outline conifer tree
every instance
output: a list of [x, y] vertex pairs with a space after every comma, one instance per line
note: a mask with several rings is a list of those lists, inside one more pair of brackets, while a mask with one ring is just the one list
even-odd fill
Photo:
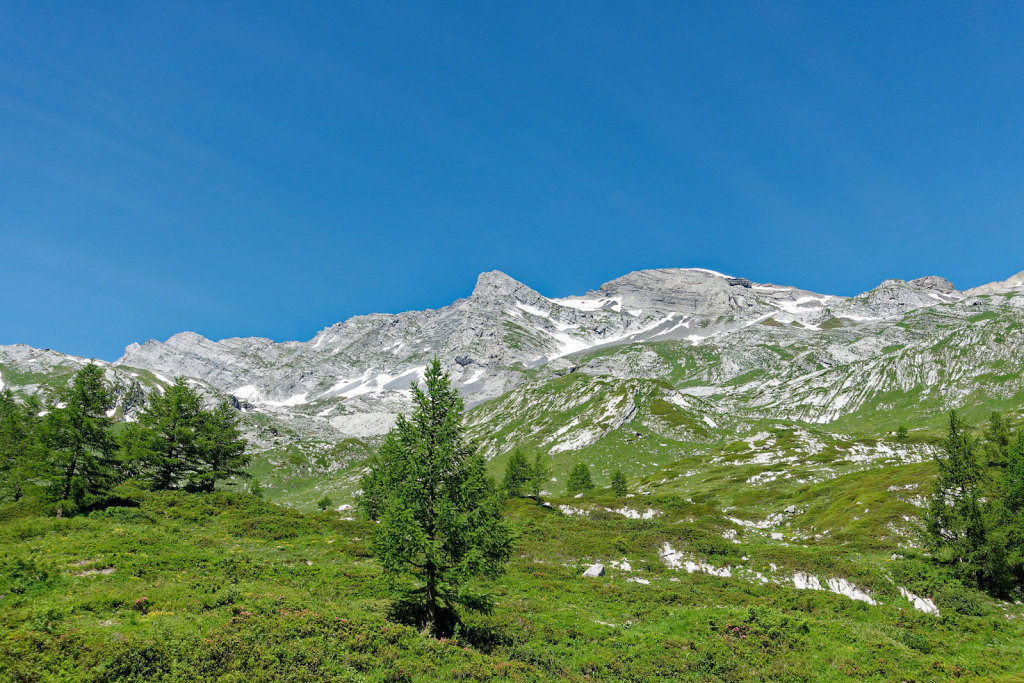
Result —
[[112, 399], [101, 368], [90, 363], [77, 372], [70, 386], [59, 393], [57, 405], [51, 407], [40, 430], [48, 450], [48, 462], [51, 478], [51, 494], [62, 501], [71, 501], [78, 506], [86, 505], [91, 498], [102, 494], [115, 484], [120, 475], [119, 461], [116, 456], [115, 443], [109, 432], [111, 420], [105, 413]]
[[551, 475], [550, 469], [541, 455], [542, 454], [535, 454], [534, 462], [530, 465], [529, 478], [528, 484], [531, 495], [539, 501], [543, 486], [549, 479]]
[[203, 410], [202, 400], [184, 377], [177, 377], [174, 383], [162, 392], [154, 391], [148, 398], [142, 410], [138, 412], [137, 422], [128, 428], [123, 439], [129, 459], [139, 476], [157, 490], [164, 490], [176, 488], [183, 484], [186, 474], [197, 464], [199, 432]]
[[574, 495], [595, 488], [591, 476], [589, 466], [584, 463], [578, 463], [571, 471], [567, 480], [567, 494]]
[[236, 413], [225, 400], [212, 410], [204, 408], [202, 398], [184, 377], [179, 377], [163, 391], [151, 393], [135, 424], [129, 427], [123, 440], [133, 471], [157, 490], [180, 488], [206, 492], [213, 491], [218, 481], [234, 476], [248, 476], [244, 469], [251, 459], [245, 453], [246, 443], [238, 430]]
[[979, 445], [966, 424], [955, 411], [950, 413], [948, 433], [943, 445], [943, 452], [935, 457], [939, 471], [935, 481], [933, 494], [925, 516], [925, 541], [929, 549], [937, 553], [940, 559], [954, 564], [960, 572], [979, 584], [988, 584], [1000, 571], [1000, 551], [991, 541], [992, 522], [991, 507], [985, 505], [987, 478], [979, 453]]
[[188, 489], [209, 492], [214, 490], [216, 483], [232, 477], [245, 478], [251, 477], [246, 470], [251, 461], [251, 456], [247, 451], [247, 441], [242, 438], [238, 423], [238, 414], [225, 399], [211, 410], [205, 410], [201, 413], [197, 433], [195, 456], [188, 475]]
[[31, 398], [24, 403], [18, 403], [9, 389], [5, 389], [0, 392], [0, 500], [19, 500], [28, 489], [35, 485], [42, 474], [45, 455], [38, 438], [39, 413], [41, 409], [38, 400]]
[[[425, 372], [425, 392], [412, 385], [413, 411], [409, 417], [400, 416], [380, 448], [362, 482], [359, 505], [370, 518], [379, 520], [372, 542], [373, 552], [388, 575], [410, 574], [420, 582], [425, 628], [437, 636], [449, 630], [444, 618], [453, 614], [454, 605], [486, 610], [490, 604], [486, 596], [472, 592], [470, 583], [475, 577], [499, 575], [511, 553], [511, 531], [501, 516], [501, 495], [486, 474], [484, 457], [464, 438], [463, 401], [435, 357]], [[439, 601], [449, 608], [443, 612]]]
[[513, 452], [507, 465], [503, 482], [503, 487], [507, 496], [513, 498], [522, 496], [524, 486], [528, 484], [530, 477], [530, 466], [525, 455], [517, 448]]
[[618, 467], [612, 477], [611, 484], [611, 488], [614, 493], [619, 496], [624, 496], [627, 494], [628, 490], [626, 479], [620, 468]]

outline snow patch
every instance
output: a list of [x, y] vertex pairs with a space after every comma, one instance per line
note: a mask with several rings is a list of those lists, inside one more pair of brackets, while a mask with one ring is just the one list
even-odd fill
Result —
[[484, 368], [477, 368], [473, 373], [469, 379], [464, 382], [466, 385], [474, 383], [481, 379], [485, 372]]
[[550, 314], [549, 312], [517, 301], [514, 305], [519, 309], [531, 315], [540, 317], [549, 318]]
[[618, 306], [621, 310], [621, 304], [618, 299], [608, 298], [568, 297], [564, 298], [560, 298], [548, 299], [553, 303], [566, 307], [587, 312], [591, 312], [599, 310], [607, 306], [612, 307]]
[[[260, 401], [260, 391], [253, 385], [249, 384], [238, 388], [231, 392], [237, 399], [248, 401]], [[162, 379], [159, 375], [155, 375], [160, 379]]]
[[274, 407], [291, 407], [304, 404], [307, 402], [306, 398], [309, 392], [305, 392], [300, 394], [296, 394], [281, 401], [267, 400], [263, 401], [263, 404]]

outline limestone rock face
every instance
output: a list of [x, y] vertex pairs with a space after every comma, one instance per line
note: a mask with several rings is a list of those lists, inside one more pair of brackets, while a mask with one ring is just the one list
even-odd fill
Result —
[[1003, 281], [990, 283], [968, 290], [965, 294], [973, 296], [988, 294], [1004, 293], [1024, 289], [1024, 270]]
[[[972, 315], [994, 304], [983, 295], [1024, 291], [1024, 273], [962, 293], [942, 277], [930, 276], [910, 280], [887, 280], [868, 292], [849, 298], [749, 280], [702, 269], [670, 268], [631, 272], [581, 296], [550, 298], [499, 271], [481, 273], [470, 295], [438, 309], [391, 314], [360, 315], [326, 327], [307, 341], [276, 342], [263, 338], [232, 338], [214, 341], [193, 332], [181, 332], [167, 340], [128, 345], [122, 358], [105, 368], [122, 383], [151, 381], [149, 373], [163, 383], [183, 374], [212, 394], [227, 395], [239, 410], [266, 414], [288, 427], [295, 439], [371, 438], [388, 431], [398, 413], [408, 409], [411, 385], [420, 382], [426, 365], [437, 356], [470, 407], [507, 395], [519, 386], [577, 372], [622, 380], [671, 377], [680, 370], [649, 346], [633, 349], [636, 343], [671, 341], [709, 346], [720, 361], [692, 369], [707, 386], [686, 388], [695, 395], [721, 394], [720, 402], [747, 391], [746, 406], [777, 412], [801, 395], [808, 401], [791, 416], [818, 421], [833, 419], [866, 400], [845, 394], [861, 386], [829, 375], [857, 363], [888, 363], [885, 350], [919, 342], [896, 323], [910, 313], [932, 308], [968, 307]], [[26, 376], [38, 369], [74, 368], [86, 361], [48, 350], [0, 346], [0, 379]], [[901, 386], [934, 380], [927, 358], [892, 366], [884, 379], [873, 373], [863, 381]], [[779, 357], [768, 348], [795, 345], [806, 349], [776, 368]], [[773, 380], [720, 389], [746, 373], [759, 373]], [[121, 392], [130, 411], [140, 402], [129, 386]], [[1005, 299], [1010, 309], [1022, 311], [1024, 295]], [[629, 354], [592, 353], [626, 346]]]

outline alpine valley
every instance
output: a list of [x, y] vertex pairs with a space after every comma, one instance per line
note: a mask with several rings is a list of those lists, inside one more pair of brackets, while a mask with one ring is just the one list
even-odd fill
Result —
[[253, 470], [270, 499], [307, 510], [324, 494], [349, 504], [368, 455], [409, 404], [409, 384], [421, 381], [426, 363], [436, 355], [465, 398], [472, 433], [498, 473], [512, 448], [551, 454], [553, 491], [576, 462], [590, 462], [601, 485], [618, 466], [633, 480], [645, 479], [648, 488], [686, 489], [706, 480], [741, 481], [752, 487], [823, 482], [852, 471], [927, 460], [929, 445], [896, 442], [892, 435], [901, 424], [916, 430], [941, 426], [946, 411], [957, 407], [976, 420], [995, 410], [1020, 409], [1024, 388], [1024, 273], [963, 292], [936, 275], [909, 281], [891, 279], [853, 298], [752, 281], [698, 268], [638, 270], [580, 296], [548, 298], [497, 270], [481, 274], [471, 295], [438, 310], [362, 315], [327, 327], [307, 342], [277, 342], [263, 338], [207, 339], [192, 331], [128, 346], [120, 360], [108, 363], [20, 345], [0, 346], [0, 384], [20, 394], [46, 394], [64, 385], [84, 362], [102, 364], [118, 398], [108, 414], [130, 422], [145, 396], [183, 374], [213, 402], [226, 395], [242, 414], [247, 437], [257, 456]]
[[[363, 315], [329, 326], [304, 343], [242, 337], [213, 341], [191, 332], [129, 346], [112, 364], [21, 345], [0, 347], [0, 387], [51, 406], [76, 373], [90, 363], [100, 366], [115, 398], [107, 408], [117, 430], [136, 420], [147, 398], [184, 376], [211, 406], [226, 397], [237, 411], [253, 457], [250, 477], [211, 493], [128, 489], [107, 508], [68, 518], [51, 503], [24, 500], [0, 507], [0, 680], [398, 681], [513, 678], [517, 680], [1020, 680], [1024, 673], [1024, 607], [1015, 595], [985, 593], [920, 546], [952, 409], [977, 429], [999, 412], [1005, 430], [1024, 430], [1024, 273], [963, 292], [941, 277], [889, 281], [849, 299], [692, 268], [635, 271], [580, 296], [549, 298], [500, 272], [483, 272], [470, 296], [437, 310]], [[424, 638], [389, 598], [369, 542], [378, 527], [351, 510], [366, 467], [435, 356], [465, 399], [468, 430], [499, 479], [515, 452], [546, 461], [551, 475], [537, 497], [512, 496], [502, 504], [516, 542], [505, 575], [482, 582], [496, 600], [492, 613], [467, 613], [451, 639]], [[587, 464], [596, 488], [568, 493], [569, 472]]]

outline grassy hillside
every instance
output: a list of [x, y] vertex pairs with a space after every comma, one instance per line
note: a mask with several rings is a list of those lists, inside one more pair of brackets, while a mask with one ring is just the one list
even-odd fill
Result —
[[[138, 506], [109, 508], [83, 517], [59, 520], [47, 509], [13, 505], [0, 510], [0, 680], [7, 681], [262, 681], [437, 680], [510, 678], [516, 680], [812, 680], [854, 678], [872, 680], [945, 680], [955, 677], [1019, 680], [1024, 674], [1024, 623], [1020, 606], [998, 603], [941, 575], [910, 549], [875, 537], [875, 526], [913, 507], [887, 488], [913, 478], [907, 468], [881, 469], [836, 477], [828, 497], [815, 487], [721, 512], [723, 498], [711, 488], [690, 497], [653, 492], [619, 500], [606, 491], [551, 501], [550, 509], [528, 500], [510, 501], [506, 511], [520, 538], [507, 575], [489, 585], [498, 600], [492, 615], [468, 615], [456, 640], [433, 641], [402, 622], [366, 544], [373, 525], [328, 514], [307, 515], [240, 494], [135, 494]], [[796, 590], [792, 576], [799, 571], [821, 579], [845, 579], [871, 597], [873, 605], [824, 590]], [[934, 599], [942, 616], [916, 612], [899, 588]], [[782, 514], [776, 526], [760, 528], [728, 520], [757, 521], [770, 509]], [[580, 571], [594, 560], [607, 563], [605, 576], [584, 580]], [[700, 566], [692, 573], [668, 565], [688, 560]], [[650, 519], [628, 519], [631, 510], [654, 513]], [[817, 539], [804, 533], [810, 528], [830, 532]], [[777, 509], [791, 499], [793, 512]]]

